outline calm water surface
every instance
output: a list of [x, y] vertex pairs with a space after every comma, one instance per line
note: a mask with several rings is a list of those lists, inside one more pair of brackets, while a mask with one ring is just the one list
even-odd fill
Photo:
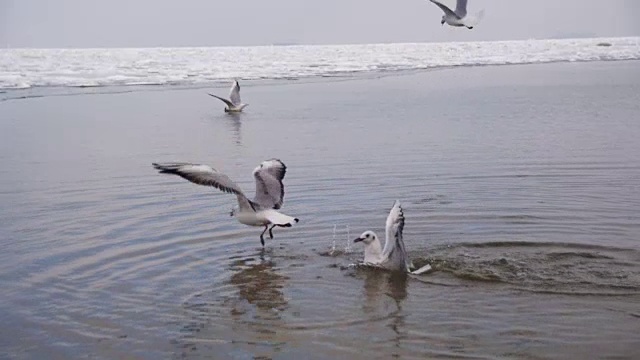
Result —
[[[243, 86], [243, 99], [251, 104], [243, 115], [229, 115], [201, 89], [146, 88], [139, 91], [32, 98], [0, 102], [0, 322], [0, 358], [223, 358], [227, 359], [372, 358], [635, 358], [640, 352], [640, 67], [637, 62], [618, 62], [454, 69], [383, 77], [302, 82], [250, 83]], [[176, 178], [155, 174], [150, 164], [155, 161], [206, 162], [225, 172], [253, 195], [252, 169], [263, 159], [280, 157], [288, 166], [284, 212], [302, 219], [295, 228], [274, 230], [276, 238], [260, 248], [259, 228], [247, 228], [228, 216], [235, 197]], [[387, 212], [396, 198], [403, 201], [406, 217], [405, 242], [415, 264], [432, 263], [436, 272], [420, 277], [409, 277], [346, 267], [362, 257], [362, 249], [347, 242], [368, 228], [382, 233]]]

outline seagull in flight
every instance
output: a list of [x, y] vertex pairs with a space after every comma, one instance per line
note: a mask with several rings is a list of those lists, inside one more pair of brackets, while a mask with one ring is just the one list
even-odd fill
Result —
[[457, 0], [455, 12], [450, 9], [450, 8], [436, 0], [429, 0], [433, 3], [439, 7], [444, 13], [441, 20], [441, 25], [444, 25], [446, 23], [451, 26], [458, 27], [466, 26], [469, 29], [473, 29], [474, 25], [479, 21], [483, 14], [482, 10], [475, 18], [473, 17], [470, 19], [467, 15], [467, 0]]
[[278, 159], [270, 159], [263, 162], [252, 171], [256, 184], [256, 193], [253, 200], [248, 199], [237, 184], [226, 175], [207, 165], [187, 163], [152, 163], [153, 167], [161, 173], [177, 175], [196, 184], [214, 187], [224, 192], [236, 194], [239, 208], [231, 210], [231, 216], [235, 216], [240, 223], [251, 226], [265, 226], [260, 236], [261, 243], [264, 247], [264, 235], [268, 230], [270, 238], [273, 239], [273, 227], [291, 227], [300, 220], [277, 211], [282, 207], [284, 198], [284, 186], [282, 182], [286, 173], [286, 165]]
[[421, 274], [427, 271], [431, 270], [431, 266], [427, 265], [417, 270], [413, 271], [414, 267], [407, 254], [403, 239], [403, 231], [405, 220], [400, 201], [396, 200], [387, 218], [385, 232], [386, 237], [384, 247], [382, 247], [380, 240], [374, 231], [366, 231], [353, 241], [356, 243], [361, 242], [365, 245], [364, 254], [364, 265], [368, 265], [394, 271], [407, 272], [413, 274]]
[[210, 93], [207, 94], [222, 101], [226, 104], [225, 112], [241, 112], [249, 104], [242, 104], [240, 96], [240, 86], [238, 81], [235, 79], [230, 90], [229, 100]]

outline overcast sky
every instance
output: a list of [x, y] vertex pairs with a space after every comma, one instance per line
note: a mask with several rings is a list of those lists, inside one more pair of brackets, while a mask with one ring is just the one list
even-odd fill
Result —
[[[325, 44], [360, 43], [501, 40], [555, 37], [577, 35], [612, 36], [640, 35], [640, 0], [469, 0], [469, 13], [485, 9], [484, 21], [473, 30], [440, 26], [441, 11], [434, 5], [424, 0], [153, 0], [0, 0], [0, 46], [5, 47], [139, 47], [172, 46], [260, 45], [278, 43]], [[455, 0], [441, 0], [454, 8]]]

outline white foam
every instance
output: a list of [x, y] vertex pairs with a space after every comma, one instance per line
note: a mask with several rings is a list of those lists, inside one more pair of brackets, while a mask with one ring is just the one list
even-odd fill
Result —
[[[379, 44], [341, 45], [179, 48], [114, 49], [0, 49], [0, 89], [11, 89], [41, 86], [59, 86], [63, 87], [162, 84], [197, 85], [227, 80], [231, 78], [250, 79], [277, 79], [328, 76], [338, 76], [355, 73], [422, 69], [439, 67], [582, 61], [640, 60], [639, 37], [617, 38], [507, 41], [495, 42]], [[612, 43], [609, 47], [596, 45], [602, 42]]]

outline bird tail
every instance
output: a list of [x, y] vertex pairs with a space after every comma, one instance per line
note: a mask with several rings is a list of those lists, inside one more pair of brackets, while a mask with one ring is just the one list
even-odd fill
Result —
[[411, 274], [418, 275], [431, 271], [432, 269], [431, 265], [427, 264], [426, 265], [418, 269], [413, 271], [409, 271]]
[[299, 222], [299, 219], [291, 216], [286, 215], [272, 209], [267, 209], [260, 212], [262, 216], [272, 224], [283, 227], [290, 227]]
[[484, 9], [481, 9], [479, 12], [474, 15], [468, 16], [466, 16], [463, 20], [465, 26], [469, 27], [473, 27], [478, 25], [482, 20], [484, 16]]

